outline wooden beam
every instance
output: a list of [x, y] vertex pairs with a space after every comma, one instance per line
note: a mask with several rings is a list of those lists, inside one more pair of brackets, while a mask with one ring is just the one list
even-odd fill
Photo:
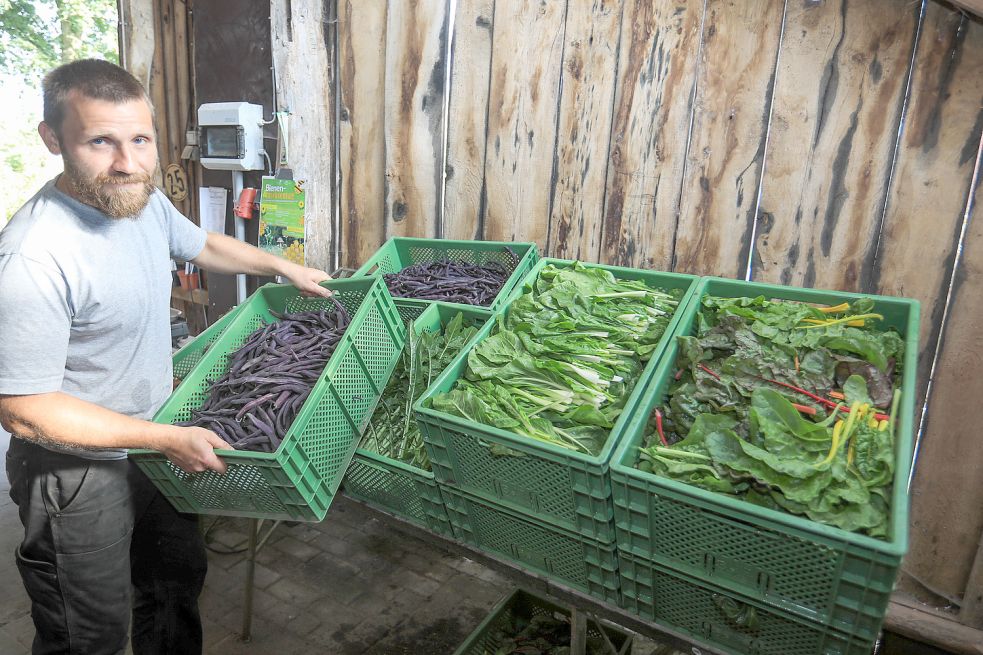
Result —
[[951, 0], [952, 4], [961, 9], [969, 12], [978, 16], [983, 16], [983, 0]]
[[178, 287], [173, 287], [171, 291], [171, 298], [173, 299], [196, 304], [209, 305], [209, 295], [207, 289], [198, 289], [188, 290]]
[[957, 655], [983, 655], [983, 631], [966, 626], [949, 617], [925, 607], [921, 607], [898, 598], [896, 594], [889, 606], [883, 629], [918, 641], [943, 648]]
[[493, 22], [498, 28], [494, 30], [489, 98], [485, 171], [485, 239], [503, 241], [535, 241], [542, 249], [546, 245], [549, 217], [549, 189], [551, 185], [557, 118], [566, 8], [568, 1], [544, 3], [496, 2]]
[[693, 112], [693, 96], [702, 36], [703, 3], [682, 3], [678, 12], [675, 4], [627, 0], [623, 9], [616, 88], [606, 169], [606, 194], [599, 226], [592, 226], [601, 240], [598, 262], [668, 271], [672, 264], [672, 234], [676, 226], [680, 191], [684, 174], [688, 130]]
[[385, 240], [385, 161], [384, 136], [385, 114], [385, 70], [387, 30], [387, 3], [383, 0], [339, 1], [338, 57], [340, 107], [339, 114], [340, 220], [341, 261], [345, 266], [355, 267], [366, 261]]
[[447, 128], [446, 179], [445, 183], [442, 234], [449, 239], [479, 239], [483, 238], [482, 203], [486, 141], [487, 111], [490, 77], [494, 8], [494, 0], [459, 0], [456, 11], [453, 35]]
[[610, 130], [593, 127], [611, 125], [617, 77], [619, 44], [624, 3], [619, 0], [599, 0], [591, 3], [577, 2], [569, 3], [566, 20], [566, 38], [562, 63], [560, 104], [547, 251], [552, 256], [598, 262], [600, 252], [601, 222], [596, 219], [603, 212], [607, 168], [598, 164], [606, 159], [609, 150]]
[[149, 90], [151, 66], [155, 47], [154, 0], [121, 0], [119, 4], [120, 21], [122, 25], [120, 44], [121, 64]]
[[960, 610], [960, 622], [976, 628], [983, 629], [983, 533], [981, 535], [975, 559], [966, 583], [963, 599], [963, 604]]
[[874, 263], [883, 206], [889, 194], [888, 186], [921, 7], [904, 0], [854, 3], [842, 0], [819, 3], [789, 3], [781, 49], [755, 245], [753, 280], [807, 287], [869, 292], [863, 283]]
[[384, 99], [385, 107], [384, 135], [385, 141], [385, 202], [386, 236], [419, 237], [430, 238], [439, 237], [440, 192], [443, 178], [443, 123], [447, 28], [450, 6], [448, 0], [422, 0], [414, 3], [390, 2], [387, 14]]
[[334, 110], [335, 92], [333, 76], [334, 42], [332, 3], [321, 0], [278, 0], [272, 3], [272, 54], [275, 67], [278, 107], [289, 112], [289, 137], [288, 164], [292, 167], [295, 180], [305, 181], [305, 255], [307, 265], [326, 270], [334, 268], [337, 237], [334, 228], [334, 204], [335, 184], [332, 164], [334, 148]]
[[779, 0], [748, 3], [709, 0], [706, 5], [701, 53], [698, 61], [691, 134], [687, 152], [673, 255], [673, 270], [684, 273], [744, 277], [750, 251], [759, 182], [763, 168], [770, 102], [773, 94], [776, 63], [785, 3]]

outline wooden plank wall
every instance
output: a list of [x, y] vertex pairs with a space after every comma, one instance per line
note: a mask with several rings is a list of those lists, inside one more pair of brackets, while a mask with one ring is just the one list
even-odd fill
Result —
[[982, 313], [983, 284], [976, 167], [983, 129], [983, 21], [938, 0], [827, 0], [823, 2], [695, 0], [655, 3], [642, 0], [545, 0], [533, 4], [496, 0], [340, 1], [338, 33], [341, 234], [338, 243], [344, 263], [354, 266], [365, 260], [386, 236], [397, 234], [535, 241], [547, 254], [616, 264], [911, 297], [922, 302], [919, 405], [925, 399], [933, 363], [938, 359], [913, 486], [912, 536], [906, 585], [939, 604], [944, 596], [966, 606], [961, 620], [980, 626], [981, 534], [983, 530], [983, 451], [966, 410], [982, 392], [976, 372], [983, 350], [974, 322]]
[[[121, 25], [120, 34], [121, 65], [137, 77], [147, 88], [155, 109], [160, 166], [162, 171], [172, 164], [178, 164], [186, 174], [187, 196], [182, 200], [172, 199], [177, 209], [197, 223], [198, 219], [197, 189], [202, 183], [200, 166], [196, 162], [180, 159], [186, 143], [186, 131], [194, 124], [195, 94], [193, 81], [192, 30], [190, 5], [170, 0], [120, 0], [118, 4]], [[207, 293], [196, 292], [195, 302], [173, 299], [172, 304], [183, 311], [193, 335], [207, 327], [207, 317], [202, 308], [207, 302]]]
[[185, 133], [194, 122], [195, 100], [192, 80], [190, 11], [187, 3], [170, 0], [120, 0], [121, 39], [122, 65], [139, 79], [146, 87], [154, 105], [158, 134], [158, 147], [161, 170], [175, 163], [183, 167], [189, 182], [189, 190], [186, 200], [175, 201], [175, 205], [181, 212], [197, 221], [196, 190], [199, 184], [199, 167], [191, 162], [180, 159], [186, 142]]
[[279, 110], [288, 112], [288, 164], [292, 169], [295, 180], [304, 180], [306, 193], [305, 220], [305, 257], [307, 265], [329, 271], [337, 267], [337, 246], [334, 204], [336, 196], [335, 182], [336, 160], [334, 156], [336, 119], [335, 114], [335, 40], [334, 3], [321, 0], [271, 0], [272, 54], [276, 78], [275, 92]]

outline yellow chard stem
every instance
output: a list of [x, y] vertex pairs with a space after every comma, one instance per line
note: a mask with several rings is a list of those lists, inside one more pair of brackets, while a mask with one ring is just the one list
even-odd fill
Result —
[[821, 462], [815, 465], [817, 468], [825, 465], [831, 462], [835, 457], [839, 447], [844, 424], [844, 420], [838, 420], [834, 426], [832, 436], [832, 442], [830, 450], [826, 458]]
[[[796, 329], [807, 329], [819, 327], [827, 327], [843, 323], [849, 323], [855, 321], [862, 322], [868, 319], [874, 319], [883, 320], [883, 316], [875, 313], [870, 313], [861, 315], [847, 316], [827, 321], [822, 321], [818, 323], [807, 325], [802, 325], [796, 326]], [[803, 322], [811, 322], [819, 319], [803, 319]]]

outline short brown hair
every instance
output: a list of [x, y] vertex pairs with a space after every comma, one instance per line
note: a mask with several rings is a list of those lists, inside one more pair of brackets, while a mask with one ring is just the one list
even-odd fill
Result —
[[64, 103], [66, 98], [73, 90], [88, 98], [120, 103], [143, 98], [152, 106], [148, 94], [140, 82], [128, 71], [110, 62], [96, 59], [81, 59], [55, 68], [46, 75], [43, 81], [43, 119], [58, 135], [64, 118]]

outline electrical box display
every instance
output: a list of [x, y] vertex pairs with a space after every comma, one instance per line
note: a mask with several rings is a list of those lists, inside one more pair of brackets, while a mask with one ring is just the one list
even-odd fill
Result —
[[263, 109], [261, 105], [241, 102], [203, 104], [198, 108], [199, 142], [201, 150], [200, 162], [205, 168], [221, 170], [260, 170], [264, 168], [263, 129]]

